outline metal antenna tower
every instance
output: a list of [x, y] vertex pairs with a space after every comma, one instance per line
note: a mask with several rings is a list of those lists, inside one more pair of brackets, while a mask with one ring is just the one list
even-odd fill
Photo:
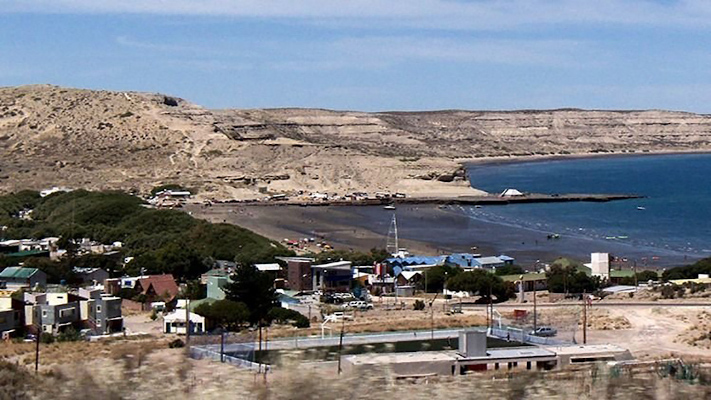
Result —
[[386, 245], [386, 251], [391, 254], [395, 254], [399, 251], [398, 234], [396, 216], [397, 215], [393, 214], [388, 233]]

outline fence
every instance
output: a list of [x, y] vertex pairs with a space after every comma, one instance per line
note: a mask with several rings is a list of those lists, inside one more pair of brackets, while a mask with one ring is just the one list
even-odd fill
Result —
[[225, 363], [242, 368], [262, 372], [268, 372], [270, 368], [269, 365], [257, 363], [246, 359], [225, 354], [221, 354], [220, 351], [216, 351], [210, 348], [198, 346], [191, 346], [189, 352], [190, 357], [194, 359], [208, 359]]
[[503, 339], [529, 344], [544, 345], [560, 345], [569, 344], [567, 342], [549, 337], [544, 337], [536, 336], [525, 333], [523, 329], [506, 326], [501, 328], [489, 328], [488, 334]]

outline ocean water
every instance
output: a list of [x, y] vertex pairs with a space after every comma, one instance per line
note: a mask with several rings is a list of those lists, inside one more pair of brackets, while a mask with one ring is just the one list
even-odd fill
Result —
[[572, 238], [602, 251], [613, 249], [617, 254], [635, 253], [635, 257], [664, 264], [664, 260], [681, 260], [711, 257], [711, 154], [687, 154], [683, 155], [657, 155], [540, 161], [519, 163], [487, 165], [470, 165], [468, 169], [472, 186], [497, 194], [507, 188], [515, 188], [523, 192], [552, 193], [628, 193], [646, 196], [641, 199], [596, 203], [578, 202], [566, 203], [526, 204], [480, 207], [460, 207], [457, 211], [472, 219], [543, 233], [557, 233], [566, 238]]

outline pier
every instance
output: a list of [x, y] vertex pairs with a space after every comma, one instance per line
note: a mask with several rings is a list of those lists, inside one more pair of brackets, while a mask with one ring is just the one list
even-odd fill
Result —
[[[437, 197], [423, 197], [385, 198], [377, 199], [371, 198], [359, 200], [292, 200], [288, 199], [275, 201], [234, 201], [234, 203], [246, 204], [258, 206], [300, 206], [307, 207], [330, 206], [378, 206], [406, 204], [464, 205], [502, 205], [528, 203], [582, 202], [604, 202], [644, 198], [644, 196], [632, 194], [539, 194], [533, 193], [520, 196], [512, 196], [502, 197], [497, 195], [477, 196]], [[223, 203], [233, 203], [227, 201]]]

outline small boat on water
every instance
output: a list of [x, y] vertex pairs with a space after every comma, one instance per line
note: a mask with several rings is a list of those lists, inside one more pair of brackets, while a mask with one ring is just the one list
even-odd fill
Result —
[[393, 205], [387, 205], [383, 207], [385, 210], [396, 210], [396, 207]]
[[646, 210], [646, 208], [642, 206], [639, 206], [635, 209], [642, 211], [642, 210]]

